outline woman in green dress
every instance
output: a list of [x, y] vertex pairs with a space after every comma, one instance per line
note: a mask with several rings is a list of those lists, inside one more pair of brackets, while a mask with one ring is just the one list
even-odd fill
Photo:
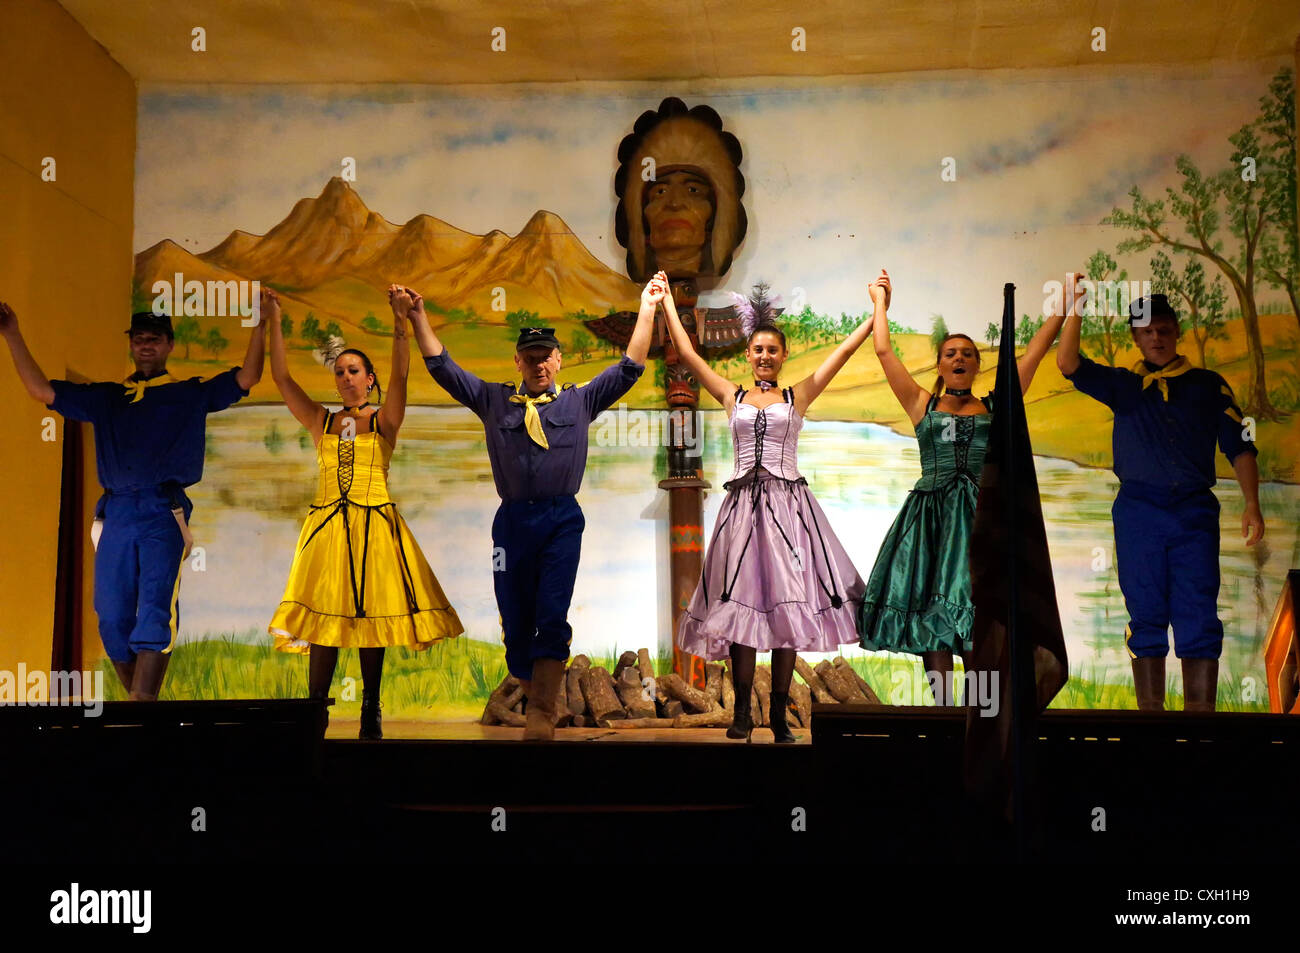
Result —
[[[980, 367], [979, 349], [968, 335], [952, 333], [940, 343], [937, 355], [938, 379], [932, 392], [918, 385], [892, 348], [886, 312], [891, 295], [890, 279], [884, 269], [869, 288], [875, 311], [874, 345], [889, 385], [916, 430], [923, 472], [884, 540], [868, 583], [857, 621], [861, 647], [870, 650], [887, 650], [920, 656], [937, 704], [953, 705], [953, 655], [960, 654], [966, 662], [974, 613], [969, 565], [969, 547], [990, 423], [991, 398], [974, 396], [971, 390]], [[1036, 369], [1059, 333], [1064, 317], [1048, 316], [1017, 363], [1022, 393], [1028, 390]]]

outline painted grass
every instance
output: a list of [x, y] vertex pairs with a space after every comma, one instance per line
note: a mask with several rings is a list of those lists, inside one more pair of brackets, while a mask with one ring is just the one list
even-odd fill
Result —
[[[477, 721], [491, 692], [507, 674], [501, 645], [464, 637], [437, 643], [424, 652], [398, 648], [387, 652], [382, 691], [385, 716], [408, 721]], [[251, 631], [184, 643], [174, 651], [162, 695], [163, 700], [201, 700], [243, 698], [304, 698], [307, 688], [307, 658], [277, 653], [268, 643], [250, 642]], [[918, 661], [901, 656], [869, 655], [848, 660], [886, 704], [913, 705], [933, 704]], [[1088, 709], [1136, 709], [1132, 681], [1083, 666], [1072, 671], [1071, 679], [1049, 707]], [[359, 662], [356, 651], [343, 650], [332, 688], [336, 716], [346, 719], [358, 717], [361, 693]], [[1245, 700], [1240, 682], [1220, 681], [1218, 708], [1225, 711], [1267, 711], [1267, 697]], [[105, 675], [106, 701], [122, 701], [127, 697], [108, 661], [100, 663]], [[1166, 705], [1171, 710], [1183, 707], [1176, 664], [1170, 664]], [[612, 645], [605, 654], [589, 654], [592, 663], [612, 671], [619, 655]], [[662, 653], [655, 661], [658, 674], [671, 671], [671, 653]]]

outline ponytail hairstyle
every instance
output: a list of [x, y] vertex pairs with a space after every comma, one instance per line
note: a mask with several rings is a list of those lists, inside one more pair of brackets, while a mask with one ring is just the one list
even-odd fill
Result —
[[[974, 340], [964, 333], [955, 332], [947, 335], [939, 344], [936, 354], [936, 365], [940, 362], [944, 347], [950, 340], [958, 338], [968, 341], [975, 351], [977, 365], [980, 361], [978, 346]], [[941, 372], [938, 376], [932, 392], [933, 396], [937, 398], [941, 396], [946, 386]]]
[[355, 348], [345, 348], [334, 355], [330, 366], [337, 362], [337, 359], [345, 354], [354, 354], [360, 358], [368, 374], [375, 378], [373, 387], [376, 391], [376, 400], [382, 400], [382, 389], [370, 358], [366, 354], [360, 350]]

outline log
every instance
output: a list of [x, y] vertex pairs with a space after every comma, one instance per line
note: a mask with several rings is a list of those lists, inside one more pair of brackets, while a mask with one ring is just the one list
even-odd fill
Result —
[[706, 712], [712, 710], [714, 706], [711, 698], [704, 692], [689, 685], [677, 673], [670, 673], [660, 677], [657, 683], [669, 697], [678, 700], [685, 706], [699, 712]]
[[800, 682], [792, 680], [790, 696], [797, 709], [801, 726], [805, 728], [811, 728], [811, 717], [812, 697], [810, 687]]
[[624, 651], [619, 658], [612, 673], [613, 680], [617, 683], [626, 668], [637, 665], [638, 661], [637, 653], [630, 651]]
[[881, 701], [869, 684], [844, 657], [837, 657], [832, 661], [835, 667], [845, 672], [855, 683], [863, 694], [868, 704], [880, 705]]
[[868, 696], [861, 688], [850, 664], [842, 657], [837, 657], [831, 661], [834, 670], [853, 694], [853, 702], [857, 704], [868, 704]]
[[621, 720], [613, 720], [602, 726], [611, 729], [637, 729], [670, 728], [675, 727], [673, 718], [646, 717], [644, 718], [628, 718]]
[[572, 727], [594, 727], [594, 723], [589, 714], [579, 714], [574, 716], [573, 715]]
[[582, 715], [586, 709], [586, 702], [582, 693], [580, 680], [582, 673], [590, 667], [590, 662], [587, 656], [581, 654], [572, 658], [566, 676], [566, 685], [567, 707], [574, 716]]
[[808, 663], [802, 657], [796, 657], [796, 671], [803, 680], [810, 690], [814, 701], [818, 703], [834, 703], [836, 700], [819, 677]]
[[681, 702], [675, 699], [671, 699], [662, 706], [663, 714], [664, 718], [672, 719], [684, 713], [684, 707]]
[[729, 711], [734, 711], [735, 693], [734, 686], [729, 669], [723, 671], [721, 694], [721, 704], [724, 710]]
[[[518, 685], [518, 681], [511, 675], [507, 674], [499, 685], [490, 694], [487, 704], [503, 702], [510, 692]], [[480, 724], [489, 725], [496, 723], [486, 706]]]
[[624, 667], [615, 685], [618, 696], [627, 711], [627, 717], [634, 719], [656, 717], [656, 706], [652, 695], [648, 696], [641, 683], [639, 669], [633, 665]]
[[760, 684], [756, 675], [756, 684], [753, 691], [757, 698], [757, 707], [753, 710], [756, 712], [755, 723], [759, 725], [771, 725], [771, 719], [770, 710], [771, 702], [770, 677], [767, 686]]
[[845, 703], [854, 703], [865, 699], [852, 681], [841, 674], [830, 662], [824, 660], [816, 666], [814, 670], [821, 679], [836, 702]]
[[618, 698], [612, 678], [604, 667], [594, 666], [584, 672], [581, 677], [581, 686], [593, 723], [599, 725], [603, 720], [626, 718], [626, 713]]
[[716, 663], [707, 663], [705, 667], [706, 673], [706, 683], [705, 692], [717, 704], [721, 705], [722, 679], [723, 665]]
[[654, 685], [655, 701], [661, 705], [668, 701], [667, 695], [658, 687], [654, 664], [646, 648], [640, 648], [637, 654], [639, 671], [643, 684], [645, 679], [650, 678]]
[[525, 695], [523, 686], [517, 682], [514, 690], [502, 701], [502, 705], [508, 710], [522, 713], [521, 711]]
[[770, 693], [772, 689], [772, 682], [771, 671], [769, 667], [765, 665], [760, 665], [756, 667], [754, 678], [754, 688], [762, 686]]
[[733, 716], [731, 712], [719, 708], [712, 711], [701, 713], [680, 715], [673, 720], [673, 728], [714, 727], [729, 727], [732, 723]]
[[489, 702], [488, 711], [498, 723], [512, 727], [524, 727], [526, 720], [525, 716], [512, 711], [499, 702]]

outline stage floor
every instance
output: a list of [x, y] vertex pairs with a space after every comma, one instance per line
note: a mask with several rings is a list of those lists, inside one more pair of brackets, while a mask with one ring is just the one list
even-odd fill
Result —
[[[555, 735], [556, 742], [624, 742], [637, 743], [744, 744], [737, 740], [725, 738], [725, 728], [633, 729], [574, 728], [558, 728]], [[486, 726], [473, 722], [435, 722], [386, 720], [382, 724], [384, 740], [454, 741], [521, 741], [523, 729], [503, 726]], [[357, 740], [359, 725], [356, 719], [332, 718], [325, 737], [329, 741]], [[754, 728], [752, 744], [774, 744], [771, 729]], [[810, 730], [792, 729], [799, 745], [810, 745], [812, 740]]]

